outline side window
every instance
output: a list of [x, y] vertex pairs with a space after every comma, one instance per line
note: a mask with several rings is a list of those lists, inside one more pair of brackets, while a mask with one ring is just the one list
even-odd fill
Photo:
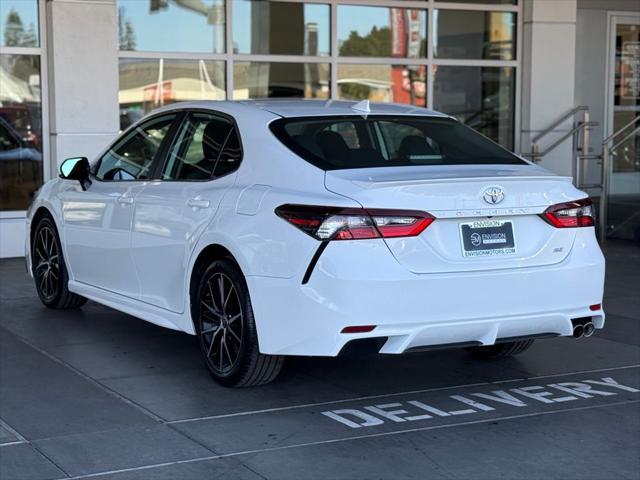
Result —
[[216, 166], [214, 174], [215, 177], [220, 177], [232, 172], [239, 168], [242, 158], [242, 150], [239, 136], [235, 127], [232, 127], [231, 131], [225, 144], [219, 160]]
[[228, 120], [211, 114], [195, 113], [189, 116], [182, 126], [170, 151], [162, 176], [166, 180], [207, 180], [213, 177], [221, 151], [233, 126]]
[[98, 179], [116, 181], [139, 180], [148, 178], [155, 157], [176, 116], [174, 114], [154, 118], [138, 126], [125, 137], [114, 145], [101, 159], [97, 165], [97, 170], [94, 174]]

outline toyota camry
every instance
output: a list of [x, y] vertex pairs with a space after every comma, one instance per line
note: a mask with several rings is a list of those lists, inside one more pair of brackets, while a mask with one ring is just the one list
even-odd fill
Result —
[[178, 103], [153, 112], [130, 127], [91, 162], [85, 157], [68, 158], [61, 164], [60, 175], [40, 188], [27, 214], [26, 260], [42, 304], [55, 309], [78, 308], [90, 299], [155, 324], [196, 335], [207, 368], [222, 385], [247, 386], [268, 383], [278, 375], [286, 355], [333, 356], [355, 352], [397, 354], [446, 347], [464, 347], [475, 356], [509, 356], [526, 350], [538, 337], [589, 336], [603, 325], [604, 260], [595, 236], [592, 201], [567, 178], [555, 175], [512, 153], [445, 114], [409, 106], [340, 101], [258, 100], [254, 101]]

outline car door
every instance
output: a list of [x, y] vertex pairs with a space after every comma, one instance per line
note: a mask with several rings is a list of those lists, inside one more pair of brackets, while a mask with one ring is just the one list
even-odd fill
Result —
[[85, 192], [76, 181], [69, 181], [60, 195], [62, 204], [64, 240], [66, 249], [66, 259], [74, 280], [133, 298], [139, 298], [140, 287], [132, 261], [130, 246], [135, 197], [144, 187], [150, 176], [164, 140], [176, 118], [176, 114], [167, 114], [147, 120], [117, 140], [92, 168], [92, 183]]
[[176, 313], [183, 311], [185, 295], [184, 280], [190, 256], [201, 233], [211, 221], [225, 192], [233, 184], [241, 158], [240, 140], [232, 120], [226, 116], [209, 112], [190, 112], [182, 121], [172, 144], [168, 149], [163, 167], [156, 180], [149, 182], [135, 200], [135, 215], [132, 233], [132, 252], [133, 260], [141, 285], [141, 300]]

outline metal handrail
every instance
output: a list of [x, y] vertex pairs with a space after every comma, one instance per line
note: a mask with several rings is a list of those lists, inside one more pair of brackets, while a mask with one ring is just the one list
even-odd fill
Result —
[[605, 242], [606, 238], [609, 188], [610, 160], [611, 152], [615, 150], [635, 134], [640, 131], [640, 126], [637, 127], [622, 139], [612, 145], [609, 144], [637, 122], [640, 121], [640, 116], [636, 116], [632, 120], [616, 131], [604, 139], [602, 143], [602, 188], [601, 192], [599, 213], [600, 221], [600, 240]]
[[640, 116], [635, 116], [632, 120], [616, 131], [607, 137], [602, 142], [603, 146], [616, 137], [631, 126], [635, 124], [636, 122], [640, 120]]
[[562, 143], [568, 138], [573, 135], [577, 132], [583, 129], [599, 125], [599, 122], [584, 122], [578, 124], [575, 126], [543, 151], [541, 152], [532, 152], [535, 157], [543, 157]]
[[[588, 133], [592, 127], [599, 125], [597, 122], [590, 122], [589, 106], [576, 106], [561, 116], [546, 128], [531, 139], [531, 152], [524, 155], [529, 157], [533, 162], [538, 161], [556, 148], [570, 137], [574, 136], [579, 133], [582, 133], [582, 140], [583, 153], [587, 153], [589, 142], [589, 137]], [[581, 122], [574, 122], [572, 129], [565, 133], [559, 138], [541, 152], [539, 151], [538, 142], [543, 138], [549, 134], [555, 132], [556, 127], [570, 119], [575, 119], [576, 113], [583, 112]]]
[[562, 116], [548, 127], [531, 139], [531, 143], [534, 144], [538, 142], [542, 138], [553, 131], [555, 128], [567, 120], [574, 117], [577, 112], [584, 111], [588, 111], [589, 107], [587, 106], [577, 106]]

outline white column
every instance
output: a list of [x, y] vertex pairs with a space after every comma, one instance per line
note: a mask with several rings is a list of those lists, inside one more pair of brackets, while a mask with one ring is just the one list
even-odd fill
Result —
[[[523, 11], [522, 88], [522, 97], [521, 148], [523, 152], [530, 151], [530, 139], [574, 107], [576, 15], [577, 9], [576, 0], [556, 0], [552, 1], [524, 0]], [[570, 138], [543, 159], [541, 165], [559, 174], [572, 175], [573, 168], [572, 149], [572, 139]], [[539, 146], [541, 151], [561, 135], [572, 127], [572, 122], [568, 121], [558, 127], [542, 141]]]
[[91, 160], [117, 135], [119, 128], [118, 85], [118, 49], [117, 12], [115, 0], [49, 0], [47, 4], [47, 57], [48, 61], [50, 138], [52, 176], [56, 175], [60, 163], [66, 158], [74, 156], [86, 156]]

